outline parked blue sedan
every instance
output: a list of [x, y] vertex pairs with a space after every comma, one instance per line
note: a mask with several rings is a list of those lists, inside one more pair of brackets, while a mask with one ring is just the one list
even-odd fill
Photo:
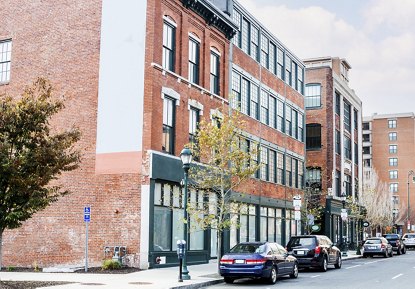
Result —
[[298, 263], [296, 258], [288, 254], [286, 250], [280, 245], [276, 243], [264, 242], [244, 242], [238, 244], [231, 249], [230, 252], [223, 256], [220, 261], [220, 273], [226, 283], [233, 283], [234, 279], [245, 278], [259, 278], [267, 280], [270, 284], [275, 284], [279, 276], [289, 275], [292, 278], [298, 278]]

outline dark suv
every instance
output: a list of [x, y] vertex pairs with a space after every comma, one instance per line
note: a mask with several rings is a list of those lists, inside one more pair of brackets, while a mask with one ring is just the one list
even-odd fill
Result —
[[394, 250], [397, 254], [398, 255], [405, 254], [406, 252], [406, 247], [403, 242], [401, 236], [398, 234], [385, 234], [382, 236], [388, 240], [388, 241], [392, 246], [393, 252]]
[[340, 249], [336, 247], [328, 237], [323, 235], [305, 235], [303, 236], [292, 236], [290, 240], [287, 245], [287, 251], [292, 255], [296, 257], [299, 263], [299, 268], [310, 268], [315, 267], [320, 268], [323, 272], [327, 271], [327, 266], [330, 264], [334, 265], [337, 269], [341, 268], [342, 262]]

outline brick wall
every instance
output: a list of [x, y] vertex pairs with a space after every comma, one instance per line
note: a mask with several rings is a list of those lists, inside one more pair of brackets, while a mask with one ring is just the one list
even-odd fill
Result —
[[53, 126], [58, 129], [74, 125], [79, 127], [82, 133], [82, 138], [78, 145], [83, 154], [82, 164], [78, 170], [63, 175], [59, 181], [73, 193], [64, 197], [23, 224], [22, 228], [4, 232], [3, 238], [3, 266], [29, 266], [35, 261], [41, 266], [49, 266], [57, 264], [71, 264], [82, 265], [84, 261], [85, 235], [85, 225], [83, 221], [83, 206], [90, 205], [92, 209], [91, 222], [89, 228], [89, 260], [92, 265], [99, 265], [103, 256], [103, 245], [127, 245], [129, 253], [137, 253], [139, 238], [139, 210], [140, 198], [139, 175], [135, 174], [95, 176], [95, 153], [100, 37], [101, 13], [101, 0], [85, 1], [81, 0], [67, 1], [17, 1], [5, 0], [0, 11], [0, 39], [12, 39], [11, 79], [9, 84], [0, 86], [0, 93], [19, 94], [24, 87], [41, 75], [51, 80], [56, 96], [65, 95], [66, 109], [54, 119]]

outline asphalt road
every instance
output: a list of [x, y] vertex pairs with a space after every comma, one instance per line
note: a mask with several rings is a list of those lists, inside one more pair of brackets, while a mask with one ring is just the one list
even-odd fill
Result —
[[311, 271], [300, 271], [298, 279], [291, 279], [287, 277], [280, 278], [275, 285], [271, 285], [255, 280], [244, 279], [238, 280], [233, 284], [219, 284], [214, 286], [206, 287], [211, 289], [240, 288], [263, 288], [316, 289], [398, 289], [415, 289], [415, 251], [411, 250], [404, 255], [399, 256], [395, 255], [391, 258], [378, 257], [363, 259], [359, 259], [344, 261], [341, 269], [334, 269], [332, 265], [327, 272]]

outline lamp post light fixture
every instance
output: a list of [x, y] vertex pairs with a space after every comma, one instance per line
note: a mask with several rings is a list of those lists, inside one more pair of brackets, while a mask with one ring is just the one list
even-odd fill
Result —
[[409, 177], [414, 175], [415, 173], [413, 170], [411, 170], [408, 172], [407, 179], [407, 230], [409, 233], [410, 229], [410, 224], [411, 226], [410, 219], [410, 193], [409, 195], [410, 190], [410, 186]]
[[[184, 231], [183, 235], [184, 235], [185, 246], [188, 247], [188, 215], [187, 211], [188, 195], [188, 172], [190, 168], [190, 165], [192, 161], [192, 152], [189, 148], [185, 148], [181, 151], [180, 156], [183, 165], [184, 175], [184, 218], [185, 222], [184, 227]], [[188, 280], [192, 279], [187, 268], [187, 248], [185, 248], [184, 257], [183, 255], [182, 272], [182, 279], [184, 280]]]

